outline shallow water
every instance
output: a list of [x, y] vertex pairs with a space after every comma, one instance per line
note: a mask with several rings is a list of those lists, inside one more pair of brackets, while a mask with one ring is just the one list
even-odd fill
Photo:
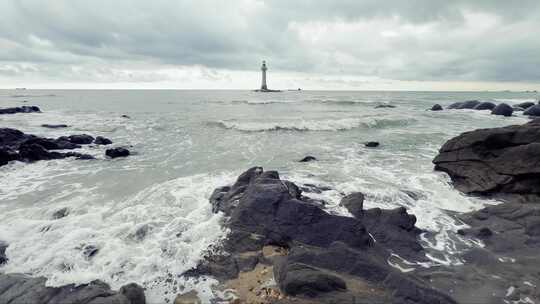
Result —
[[[147, 286], [150, 300], [172, 299], [179, 287], [199, 289], [207, 299], [212, 279], [187, 282], [177, 275], [196, 265], [197, 261], [227, 234], [219, 225], [220, 216], [212, 214], [207, 199], [215, 187], [231, 183], [243, 170], [256, 165], [279, 171], [284, 177], [296, 182], [330, 186], [333, 190], [311, 195], [329, 201], [328, 212], [348, 214], [337, 204], [343, 195], [355, 191], [361, 191], [368, 195], [364, 206], [390, 208], [404, 206], [418, 218], [418, 226], [430, 231], [423, 236], [423, 243], [434, 263], [460, 263], [453, 253], [476, 244], [465, 243], [454, 232], [462, 226], [445, 211], [466, 212], [495, 202], [467, 197], [454, 190], [445, 174], [433, 171], [431, 161], [446, 140], [467, 130], [524, 123], [529, 120], [519, 114], [508, 118], [489, 115], [489, 111], [457, 110], [436, 112], [424, 111], [435, 103], [445, 104], [472, 99], [502, 101], [512, 104], [539, 98], [532, 93], [321, 92], [312, 91], [272, 93], [258, 93], [243, 91], [35, 91], [0, 91], [0, 107], [28, 105], [38, 105], [44, 113], [0, 115], [0, 127], [16, 128], [28, 133], [51, 137], [79, 133], [107, 136], [117, 145], [131, 145], [135, 154], [125, 159], [107, 160], [104, 156], [104, 147], [86, 147], [81, 150], [97, 157], [95, 161], [67, 160], [42, 161], [31, 164], [13, 163], [0, 168], [0, 239], [10, 243], [7, 253], [11, 261], [1, 270], [48, 276], [50, 285], [87, 282], [99, 278], [116, 288], [133, 281]], [[90, 245], [98, 247], [100, 252], [90, 258], [83, 256], [84, 247]], [[68, 217], [54, 220], [51, 214], [65, 206], [69, 209]], [[70, 124], [68, 129], [45, 129], [40, 124]], [[374, 149], [364, 148], [363, 141], [381, 141], [381, 147]], [[315, 155], [320, 161], [308, 163], [296, 162], [306, 155]], [[395, 105], [396, 108], [373, 108], [382, 103]], [[147, 235], [137, 234], [142, 228]]]

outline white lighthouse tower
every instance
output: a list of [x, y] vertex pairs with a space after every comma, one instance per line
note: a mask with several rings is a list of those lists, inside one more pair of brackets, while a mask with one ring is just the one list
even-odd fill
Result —
[[265, 91], [268, 90], [266, 80], [266, 74], [267, 68], [266, 63], [263, 59], [261, 68], [262, 74], [262, 80], [261, 87], [261, 91]]

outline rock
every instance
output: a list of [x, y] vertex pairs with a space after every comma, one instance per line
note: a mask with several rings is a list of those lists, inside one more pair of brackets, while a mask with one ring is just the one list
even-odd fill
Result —
[[82, 252], [84, 256], [88, 259], [92, 258], [94, 256], [99, 252], [99, 248], [93, 245], [87, 245], [82, 248]]
[[81, 145], [86, 144], [90, 144], [94, 141], [94, 137], [91, 136], [86, 134], [82, 134], [78, 135], [74, 135], [68, 136], [69, 143], [70, 142], [74, 144], [78, 144]]
[[457, 108], [458, 109], [473, 109], [480, 104], [480, 101], [476, 100], [469, 100], [471, 101], [466, 101], [460, 104]]
[[478, 104], [472, 109], [479, 110], [492, 110], [497, 106], [494, 103], [490, 102], [482, 102]]
[[43, 124], [40, 126], [47, 128], [56, 129], [61, 128], [65, 128], [69, 127], [68, 125], [64, 124]]
[[537, 105], [532, 106], [527, 109], [523, 114], [525, 115], [532, 116], [540, 116], [540, 105], [537, 104]]
[[433, 162], [436, 170], [443, 171], [449, 174], [456, 188], [466, 193], [487, 194], [491, 193], [522, 194], [540, 194], [540, 178], [537, 164], [540, 163], [540, 156], [537, 152], [540, 148], [540, 120], [534, 120], [526, 124], [519, 126], [510, 126], [501, 128], [481, 129], [464, 133], [450, 140], [443, 145]]
[[33, 162], [31, 161], [45, 160], [58, 159], [63, 158], [63, 154], [56, 152], [50, 152], [42, 146], [38, 144], [26, 144], [26, 143], [20, 146], [19, 151], [20, 158], [26, 161]]
[[22, 113], [26, 113], [41, 112], [38, 106], [22, 106], [21, 107], [17, 107], [7, 108], [0, 109], [0, 114], [9, 114]]
[[14, 150], [8, 147], [0, 146], [0, 166], [8, 164], [8, 162], [21, 159], [20, 158], [20, 155]]
[[127, 115], [123, 114], [125, 115], [121, 115], [122, 118], [130, 119], [131, 117]]
[[146, 304], [146, 300], [144, 292], [144, 290], [142, 287], [135, 283], [131, 283], [121, 287], [119, 290], [119, 293], [125, 296], [130, 302], [130, 304]]
[[[59, 287], [46, 287], [46, 278], [42, 277], [33, 278], [20, 274], [0, 274], [0, 303], [23, 304], [31, 303], [36, 304], [65, 303], [114, 304], [142, 304], [146, 303], [139, 298], [129, 298], [125, 295], [118, 292], [112, 291], [108, 285], [98, 280], [85, 284], [78, 285], [72, 284], [66, 285]], [[136, 293], [131, 292], [127, 295], [131, 296]], [[130, 291], [134, 290], [130, 288]]]
[[493, 108], [491, 114], [496, 115], [500, 115], [508, 117], [508, 116], [512, 116], [513, 110], [514, 109], [510, 106], [504, 103], [502, 103]]
[[52, 216], [53, 219], [59, 219], [65, 217], [69, 214], [69, 209], [66, 207], [64, 207], [54, 212]]
[[329, 273], [301, 263], [289, 263], [283, 262], [276, 264], [279, 266], [275, 266], [275, 272], [276, 281], [279, 282], [280, 289], [289, 295], [305, 295], [311, 297], [315, 297], [322, 293], [346, 290], [346, 284], [344, 280], [336, 276]]
[[124, 148], [119, 147], [117, 148], [107, 149], [105, 155], [111, 158], [126, 157], [130, 155], [130, 151]]
[[456, 102], [451, 104], [446, 108], [449, 109], [457, 109], [462, 106], [463, 102]]
[[112, 141], [109, 139], [101, 136], [97, 136], [94, 141], [94, 144], [101, 145], [107, 145], [112, 144]]
[[192, 291], [185, 293], [177, 295], [177, 296], [174, 301], [174, 304], [201, 304], [202, 302], [198, 296], [198, 295], [197, 291], [193, 290]]
[[298, 161], [301, 162], [306, 162], [317, 161], [317, 158], [313, 156], [308, 156], [310, 155], [306, 156], [300, 160]]
[[367, 147], [377, 147], [381, 144], [378, 143], [380, 142], [370, 141], [363, 144]]
[[8, 259], [5, 252], [8, 246], [8, 244], [2, 241], [0, 241], [0, 266], [6, 264], [8, 261]]
[[396, 108], [396, 106], [395, 105], [387, 104], [381, 104], [379, 105], [378, 105], [374, 108]]
[[443, 110], [443, 107], [439, 104], [435, 104], [435, 106], [434, 104], [430, 110], [433, 111], [439, 111]]
[[361, 217], [363, 214], [363, 210], [364, 194], [359, 192], [354, 192], [342, 198], [340, 202], [340, 205], [346, 208], [353, 216], [357, 217]]
[[533, 102], [525, 102], [517, 104], [515, 106], [525, 109], [527, 109], [535, 105], [535, 103]]

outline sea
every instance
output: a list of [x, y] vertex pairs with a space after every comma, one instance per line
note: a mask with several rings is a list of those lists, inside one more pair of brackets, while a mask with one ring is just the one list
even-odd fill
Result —
[[[453, 216], [458, 212], [469, 212], [499, 202], [466, 196], [455, 190], [446, 174], [434, 171], [432, 161], [443, 143], [464, 131], [526, 123], [529, 119], [517, 111], [512, 117], [491, 116], [490, 111], [462, 110], [427, 111], [435, 103], [443, 105], [472, 99], [512, 104], [538, 100], [538, 93], [512, 92], [430, 92], [288, 91], [273, 93], [230, 90], [0, 90], [0, 108], [27, 105], [40, 106], [42, 113], [0, 115], [0, 127], [15, 128], [27, 133], [50, 137], [83, 133], [110, 138], [115, 146], [127, 147], [133, 154], [126, 158], [108, 159], [104, 156], [105, 146], [85, 146], [80, 151], [95, 156], [96, 160], [65, 159], [27, 163], [13, 162], [0, 168], [0, 240], [7, 242], [9, 262], [0, 272], [46, 276], [48, 285], [81, 284], [99, 279], [116, 288], [133, 281], [144, 286], [150, 302], [171, 302], [177, 294], [194, 288], [204, 300], [216, 296], [211, 286], [217, 282], [212, 278], [187, 279], [181, 274], [194, 267], [205, 256], [217, 250], [229, 231], [221, 225], [224, 215], [212, 213], [208, 199], [214, 188], [233, 183], [239, 174], [253, 166], [279, 171], [281, 177], [299, 184], [313, 184], [330, 190], [306, 195], [327, 201], [326, 212], [350, 216], [338, 203], [344, 195], [358, 190], [366, 195], [365, 208], [394, 208], [402, 206], [417, 217], [417, 226], [427, 231], [420, 237], [430, 263], [398, 260], [388, 262], [404, 271], [439, 264], [461, 264], [457, 253], [483, 243], [464, 240], [455, 232], [466, 226]], [[46, 129], [41, 124], [68, 124], [68, 129]], [[52, 214], [65, 207], [70, 214], [56, 220]], [[378, 148], [365, 148], [366, 141], [381, 142]], [[304, 163], [298, 161], [309, 154], [318, 161]], [[84, 253], [87, 247], [99, 250], [92, 257]], [[379, 105], [392, 105], [394, 108], [375, 108]]]

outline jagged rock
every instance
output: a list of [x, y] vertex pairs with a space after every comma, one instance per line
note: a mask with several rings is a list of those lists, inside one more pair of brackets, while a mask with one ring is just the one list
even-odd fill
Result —
[[525, 109], [527, 109], [535, 105], [535, 103], [533, 102], [525, 102], [517, 104], [515, 106]]
[[111, 158], [126, 157], [130, 155], [130, 151], [127, 149], [120, 147], [117, 148], [107, 149], [105, 155]]
[[482, 102], [478, 104], [473, 108], [476, 110], [492, 110], [497, 106], [494, 103], [490, 102]]
[[492, 110], [491, 114], [496, 115], [506, 116], [507, 117], [512, 116], [513, 110], [513, 108], [507, 104], [503, 103], [502, 103], [498, 105]]
[[363, 214], [363, 203], [365, 198], [363, 193], [359, 192], [354, 192], [342, 198], [340, 202], [340, 205], [346, 208], [353, 216], [357, 217], [361, 217]]
[[524, 115], [533, 116], [540, 116], [540, 105], [538, 104], [530, 107], [523, 113]]
[[367, 147], [374, 148], [372, 147], [377, 147], [381, 144], [379, 142], [371, 141], [367, 142], [364, 145]]
[[2, 241], [0, 241], [0, 266], [8, 262], [8, 259], [5, 252], [8, 246], [8, 244]]
[[[127, 287], [129, 291], [128, 295], [118, 292], [112, 291], [108, 285], [100, 281], [93, 281], [87, 284], [77, 285], [71, 284], [59, 287], [46, 287], [46, 278], [42, 277], [33, 278], [20, 274], [0, 274], [0, 303], [21, 304], [25, 304], [29, 303], [38, 304], [64, 303], [69, 304], [83, 303], [94, 304], [143, 304], [146, 302], [144, 298], [144, 293], [138, 285], [132, 284]], [[137, 293], [134, 289], [138, 289]]]
[[112, 141], [109, 139], [101, 136], [97, 136], [94, 141], [94, 144], [101, 145], [107, 145], [112, 144]]
[[26, 113], [41, 112], [38, 106], [22, 106], [21, 107], [17, 107], [7, 108], [0, 109], [0, 114], [9, 114], [22, 113]]
[[540, 172], [537, 165], [540, 161], [540, 156], [538, 152], [540, 148], [540, 120], [535, 120], [523, 125], [489, 129], [481, 129], [461, 134], [445, 143], [434, 160], [435, 169], [449, 174], [456, 188], [467, 193], [504, 193], [527, 194], [540, 194]]
[[433, 111], [439, 111], [443, 110], [443, 107], [439, 104], [435, 104], [435, 106], [434, 104], [430, 110]]
[[307, 162], [316, 161], [317, 159], [316, 157], [312, 156], [307, 156], [298, 161], [301, 162]]
[[64, 124], [43, 124], [40, 126], [47, 128], [56, 129], [61, 128], [65, 128], [69, 127], [68, 125]]

